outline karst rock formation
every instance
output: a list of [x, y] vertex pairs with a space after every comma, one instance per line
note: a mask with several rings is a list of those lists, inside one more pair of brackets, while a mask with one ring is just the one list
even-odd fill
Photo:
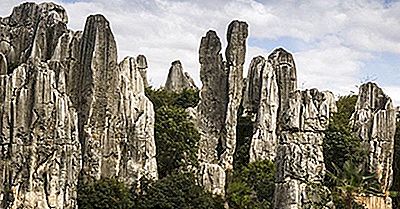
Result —
[[250, 148], [250, 162], [261, 160], [268, 160], [275, 161], [277, 167], [275, 199], [275, 209], [304, 208], [311, 206], [318, 207], [318, 200], [309, 197], [317, 190], [325, 191], [322, 185], [325, 172], [322, 144], [324, 137], [323, 132], [327, 127], [331, 114], [337, 110], [333, 94], [329, 92], [320, 92], [315, 89], [301, 91], [296, 89], [297, 85], [296, 66], [292, 55], [281, 47], [273, 51], [266, 60], [263, 56], [254, 57], [250, 64], [243, 100], [244, 115], [251, 116], [255, 122], [252, 140]]
[[198, 125], [200, 133], [199, 150], [199, 160], [200, 166], [199, 170], [200, 182], [205, 188], [215, 194], [224, 195], [225, 191], [226, 177], [233, 168], [233, 157], [236, 145], [236, 134], [237, 114], [242, 97], [243, 79], [243, 66], [245, 57], [246, 45], [246, 39], [248, 35], [248, 25], [244, 22], [234, 21], [228, 26], [227, 37], [228, 45], [225, 52], [226, 59], [224, 62], [221, 52], [221, 42], [215, 31], [208, 31], [206, 35], [201, 40], [199, 52], [199, 59], [201, 67], [200, 72], [200, 76], [203, 86], [200, 91], [200, 103], [197, 109]]
[[276, 179], [275, 202], [275, 209], [306, 208], [327, 208], [323, 201], [323, 195], [327, 194], [326, 188], [322, 185], [325, 174], [325, 167], [322, 147], [324, 136], [324, 131], [327, 127], [331, 113], [337, 109], [331, 92], [320, 92], [316, 89], [311, 89], [302, 91], [298, 90], [290, 93], [287, 105], [282, 111], [282, 121], [279, 133], [279, 141], [275, 160], [277, 169]]
[[12, 14], [8, 17], [0, 19], [0, 150], [0, 194], [1, 208], [56, 208], [76, 208], [77, 185], [80, 180], [87, 181], [104, 177], [117, 177], [130, 185], [144, 175], [157, 179], [157, 169], [155, 157], [154, 128], [154, 113], [152, 104], [144, 94], [144, 81], [139, 67], [134, 58], [126, 58], [118, 65], [117, 58], [116, 44], [108, 21], [101, 15], [88, 16], [83, 33], [67, 29], [68, 18], [65, 10], [60, 6], [53, 3], [24, 3], [14, 8]]
[[177, 60], [173, 62], [172, 61], [171, 65], [165, 85], [164, 89], [171, 91], [178, 93], [179, 93], [186, 89], [197, 89], [196, 85], [195, 85], [194, 81], [187, 72], [184, 72], [183, 69], [181, 62]]
[[379, 185], [379, 192], [375, 195], [362, 195], [358, 198], [360, 202], [365, 203], [368, 209], [390, 209], [392, 208], [390, 196], [388, 197], [389, 190], [391, 186], [393, 178], [393, 169], [392, 171], [394, 148], [394, 139], [396, 128], [396, 109], [393, 105], [392, 100], [374, 83], [369, 82], [360, 86], [358, 98], [352, 118], [352, 122], [353, 128], [360, 138], [364, 146], [368, 151], [368, 157], [366, 160], [366, 170], [376, 174]]
[[297, 87], [296, 67], [292, 55], [282, 48], [277, 48], [266, 59], [261, 56], [255, 57], [251, 62], [248, 75], [242, 103], [244, 110], [244, 114], [252, 117], [255, 121], [254, 133], [252, 139], [250, 151], [250, 162], [267, 159], [274, 160], [276, 156], [276, 149], [278, 140], [279, 128], [282, 123], [282, 115], [287, 107], [289, 101], [288, 98], [291, 92], [295, 91]]
[[[145, 88], [149, 86], [147, 75], [148, 61], [145, 56], [127, 57], [118, 62], [116, 42], [109, 23], [103, 15], [92, 15], [87, 18], [83, 31], [74, 31], [67, 28], [68, 16], [64, 8], [54, 3], [24, 3], [14, 8], [10, 16], [0, 19], [0, 209], [77, 209], [77, 185], [105, 178], [115, 178], [129, 185], [134, 185], [141, 178], [157, 180], [156, 144], [154, 136], [155, 114], [152, 102], [145, 96]], [[229, 24], [226, 37], [227, 46], [223, 57], [221, 40], [215, 31], [209, 30], [200, 42], [199, 54], [201, 89], [198, 107], [186, 109], [200, 136], [198, 143], [198, 166], [195, 170], [200, 185], [215, 195], [224, 197], [229, 180], [232, 176], [236, 142], [238, 117], [249, 117], [254, 124], [249, 151], [249, 161], [270, 160], [276, 164], [274, 209], [333, 208], [329, 198], [329, 191], [323, 184], [325, 169], [323, 150], [324, 132], [328, 125], [330, 116], [337, 111], [334, 95], [330, 92], [313, 89], [297, 90], [297, 73], [293, 55], [281, 47], [276, 49], [266, 57], [258, 56], [251, 59], [247, 79], [242, 78], [246, 52], [246, 42], [249, 34], [247, 23], [235, 20]], [[393, 181], [394, 153], [396, 122], [399, 110], [394, 107], [391, 99], [374, 82], [361, 85], [355, 109], [350, 124], [368, 151], [364, 169], [377, 175], [380, 190], [375, 194], [353, 194], [358, 202], [366, 205], [368, 209], [392, 209], [389, 193]], [[180, 93], [185, 89], [197, 89], [191, 77], [183, 69], [181, 61], [172, 62], [165, 85], [165, 90]]]
[[136, 59], [136, 66], [138, 69], [142, 77], [143, 82], [145, 87], [148, 87], [149, 85], [147, 76], [147, 72], [148, 66], [146, 57], [143, 55], [138, 55]]

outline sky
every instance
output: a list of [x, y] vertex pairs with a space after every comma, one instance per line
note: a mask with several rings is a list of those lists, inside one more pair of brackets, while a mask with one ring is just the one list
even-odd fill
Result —
[[[149, 64], [148, 75], [150, 84], [156, 87], [164, 85], [171, 63], [175, 60], [181, 60], [184, 69], [195, 79], [196, 85], [200, 86], [198, 52], [201, 38], [210, 29], [215, 30], [223, 43], [223, 48], [226, 48], [226, 30], [229, 23], [236, 19], [249, 23], [249, 33], [245, 67], [246, 72], [253, 57], [260, 55], [266, 57], [274, 48], [283, 47], [294, 55], [297, 71], [299, 89], [314, 88], [331, 91], [338, 96], [358, 92], [358, 86], [365, 82], [370, 81], [378, 83], [393, 100], [396, 105], [400, 105], [400, 1], [380, 0], [338, 0], [334, 1], [308, 0], [218, 0], [193, 0], [189, 1], [179, 0], [54, 0], [66, 9], [69, 17], [68, 27], [74, 30], [83, 30], [87, 15], [101, 13], [110, 21], [118, 47], [118, 59], [122, 60], [125, 56], [136, 56], [142, 54], [146, 55]], [[0, 16], [8, 16], [14, 6], [20, 4], [22, 0], [0, 0]]]

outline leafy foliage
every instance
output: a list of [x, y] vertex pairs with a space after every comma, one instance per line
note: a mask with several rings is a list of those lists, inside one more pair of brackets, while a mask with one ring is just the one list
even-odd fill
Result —
[[162, 178], [175, 171], [185, 169], [189, 166], [197, 166], [197, 143], [200, 137], [192, 122], [187, 118], [189, 117], [185, 110], [181, 108], [173, 106], [163, 106], [156, 110], [155, 135], [157, 151], [157, 158], [159, 177]]
[[235, 171], [232, 182], [228, 185], [227, 194], [227, 199], [228, 203], [231, 208], [249, 209], [253, 209], [260, 208], [265, 209], [272, 208], [272, 204], [273, 200], [275, 185], [274, 179], [275, 173], [275, 167], [273, 163], [267, 160], [263, 160], [265, 161], [252, 162], [242, 169]]
[[155, 139], [157, 150], [157, 157], [159, 177], [163, 178], [170, 174], [179, 170], [186, 170], [191, 167], [197, 165], [197, 143], [200, 137], [199, 134], [194, 125], [190, 120], [185, 108], [196, 106], [199, 101], [198, 91], [190, 89], [186, 89], [181, 93], [176, 93], [162, 89], [154, 90], [150, 88], [146, 88], [146, 94], [153, 103], [154, 105], [156, 115], [155, 118]]
[[222, 199], [213, 196], [209, 193], [205, 192], [202, 187], [196, 185], [195, 176], [191, 173], [174, 173], [154, 183], [146, 182], [142, 182], [142, 188], [141, 192], [135, 192], [135, 208], [140, 209], [173, 209], [177, 208], [198, 209], [206, 209], [211, 208], [220, 209], [224, 208]]
[[400, 157], [400, 121], [397, 121], [396, 125], [395, 142], [393, 167], [393, 180], [392, 189], [391, 187], [392, 192], [393, 202], [394, 208], [400, 208], [400, 161], [399, 163]]
[[154, 106], [154, 109], [157, 109], [163, 106], [175, 106], [183, 108], [193, 107], [197, 106], [197, 105], [199, 101], [199, 92], [198, 90], [188, 89], [183, 90], [181, 93], [178, 93], [162, 89], [155, 90], [148, 86], [145, 90], [146, 95], [152, 102]]
[[337, 207], [338, 208], [348, 209], [365, 208], [355, 202], [353, 195], [362, 193], [367, 194], [373, 194], [379, 192], [379, 185], [374, 174], [371, 174], [364, 171], [362, 165], [356, 165], [350, 161], [346, 161], [342, 169], [334, 165], [334, 172], [327, 171], [327, 173], [330, 179], [334, 182], [335, 186], [332, 190], [333, 197]]
[[84, 184], [79, 184], [78, 193], [78, 207], [85, 209], [123, 209], [130, 208], [132, 204], [130, 191], [124, 184], [120, 182], [115, 179], [109, 178], [105, 178], [96, 181]]
[[333, 164], [339, 167], [343, 167], [346, 161], [349, 160], [357, 165], [363, 163], [367, 156], [367, 152], [363, 147], [360, 138], [353, 133], [350, 124], [350, 119], [354, 109], [357, 98], [357, 96], [354, 95], [350, 96], [346, 96], [339, 98], [338, 103], [337, 101], [338, 112], [333, 115], [330, 120], [329, 126], [325, 132], [325, 137], [323, 146], [324, 148], [324, 158], [326, 163], [327, 171], [334, 172]]

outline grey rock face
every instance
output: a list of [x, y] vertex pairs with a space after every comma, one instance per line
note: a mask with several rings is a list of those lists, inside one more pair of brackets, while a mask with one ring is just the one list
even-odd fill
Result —
[[14, 68], [20, 64], [25, 62], [30, 58], [37, 58], [41, 60], [49, 59], [52, 55], [58, 39], [66, 30], [66, 25], [68, 21], [65, 9], [60, 6], [53, 3], [42, 3], [38, 5], [34, 3], [24, 3], [16, 7], [15, 7], [10, 17], [3, 18], [0, 27], [0, 52], [7, 57], [9, 67]]
[[200, 95], [201, 100], [198, 109], [197, 115], [201, 138], [199, 144], [200, 182], [207, 190], [211, 191], [215, 194], [224, 195], [226, 176], [233, 168], [233, 156], [236, 144], [236, 135], [237, 113], [242, 96], [243, 80], [242, 76], [245, 53], [245, 44], [248, 33], [246, 23], [237, 21], [233, 21], [229, 26], [227, 36], [228, 42], [228, 46], [226, 50], [226, 62], [224, 62], [221, 53], [221, 44], [219, 39], [214, 31], [208, 31], [205, 37], [202, 38], [199, 53], [199, 59], [201, 66], [200, 73], [200, 77], [203, 84]]
[[261, 56], [258, 56], [253, 58], [250, 64], [248, 75], [246, 80], [246, 84], [243, 96], [243, 103], [242, 103], [244, 110], [245, 115], [257, 114], [259, 108], [261, 93], [261, 87], [262, 83], [261, 74], [264, 68], [266, 62], [265, 58]]
[[135, 67], [135, 59], [131, 57], [126, 57], [119, 65], [119, 83], [120, 95], [119, 100], [120, 120], [117, 125], [123, 128], [121, 136], [123, 136], [120, 146], [120, 165], [118, 177], [130, 185], [144, 176], [149, 179], [157, 179], [156, 148], [154, 138], [154, 129], [155, 115], [152, 102], [145, 96], [144, 85], [144, 81], [139, 69]]
[[366, 167], [368, 171], [376, 173], [380, 187], [380, 191], [383, 195], [388, 192], [392, 183], [393, 176], [392, 165], [393, 161], [394, 139], [396, 128], [396, 110], [393, 106], [392, 101], [375, 83], [367, 83], [360, 86], [359, 95], [352, 118], [353, 129], [359, 136], [362, 140], [369, 153], [369, 157], [366, 161]]
[[181, 62], [178, 60], [175, 61], [170, 64], [172, 65], [169, 71], [166, 83], [165, 84], [165, 89], [170, 91], [177, 92], [181, 92], [185, 89], [197, 89], [197, 88], [193, 80], [186, 71], [184, 74]]
[[255, 118], [254, 132], [250, 149], [250, 162], [267, 159], [275, 162], [277, 169], [276, 179], [275, 204], [274, 208], [279, 209], [306, 208], [310, 207], [319, 208], [326, 207], [324, 202], [329, 192], [322, 184], [325, 173], [325, 169], [322, 148], [322, 144], [324, 136], [323, 132], [327, 126], [331, 113], [337, 111], [333, 94], [329, 92], [320, 92], [315, 89], [302, 91], [296, 90], [297, 84], [296, 69], [292, 54], [280, 48], [275, 50], [265, 59], [260, 56], [253, 59], [250, 67], [243, 99], [244, 114]]
[[82, 144], [83, 162], [82, 172], [84, 179], [98, 179], [102, 177], [120, 177], [131, 183], [141, 176], [146, 175], [153, 178], [157, 178], [155, 158], [155, 147], [153, 130], [154, 122], [154, 114], [152, 103], [145, 97], [143, 80], [133, 58], [126, 58], [121, 64], [117, 65], [116, 45], [107, 20], [101, 14], [88, 17], [81, 43], [82, 53], [80, 59], [81, 68], [75, 74], [79, 75], [78, 79], [76, 95], [71, 95], [79, 108], [79, 123], [80, 139]]
[[297, 89], [297, 84], [296, 69], [293, 57], [290, 53], [281, 48], [277, 48], [269, 55], [267, 60], [260, 56], [253, 59], [249, 70], [243, 103], [245, 115], [251, 115], [255, 120], [255, 124], [250, 151], [250, 162], [267, 159], [274, 160], [276, 155], [276, 149], [280, 128], [284, 123], [282, 118], [283, 110], [288, 108], [288, 98], [290, 93]]
[[[250, 162], [268, 159], [274, 161], [276, 156], [276, 147], [278, 142], [277, 127], [278, 122], [279, 92], [278, 83], [275, 70], [269, 59], [267, 62], [260, 62], [256, 69], [260, 69], [259, 76], [259, 82], [255, 84], [250, 88], [251, 84], [248, 82], [248, 89], [259, 92], [259, 98], [252, 103], [252, 109], [247, 109], [254, 115], [256, 119], [254, 127], [254, 133], [252, 139], [250, 150]], [[251, 76], [249, 80], [255, 80]]]
[[154, 113], [152, 104], [144, 93], [144, 81], [134, 58], [126, 58], [118, 65], [116, 46], [108, 21], [101, 15], [90, 16], [87, 20], [84, 32], [76, 32], [66, 29], [67, 18], [65, 10], [61, 6], [50, 3], [37, 4], [25, 3], [14, 9], [11, 16], [0, 20], [0, 161], [0, 196], [1, 208], [49, 208], [61, 209], [76, 208], [77, 183], [79, 174], [86, 180], [98, 179], [102, 177], [116, 177], [131, 185], [142, 176], [157, 179], [157, 167], [155, 158], [154, 125]]
[[0, 185], [2, 208], [75, 208], [76, 202], [76, 188], [81, 165], [80, 144], [78, 138], [78, 120], [76, 111], [71, 106], [71, 102], [63, 90], [63, 73], [56, 73], [58, 69], [50, 69], [46, 62], [34, 65], [27, 63], [19, 66], [12, 74], [0, 76], [0, 93], [1, 107], [0, 111], [1, 127], [0, 178], [2, 184]]
[[310, 205], [319, 208], [323, 208], [322, 198], [311, 194], [324, 194], [326, 189], [321, 185], [325, 174], [325, 169], [322, 144], [324, 136], [323, 132], [328, 124], [330, 113], [336, 109], [335, 104], [331, 98], [334, 96], [329, 92], [320, 92], [315, 89], [300, 91], [299, 90], [289, 93], [288, 98], [287, 109], [283, 109], [282, 116], [283, 120], [281, 130], [279, 134], [279, 143], [277, 147], [277, 155], [275, 160], [277, 168], [275, 198], [275, 204], [274, 208], [279, 209], [305, 208]]
[[137, 60], [136, 58], [137, 63], [137, 67], [139, 70], [143, 80], [145, 88], [149, 86], [147, 78], [147, 67], [148, 69], [147, 61], [146, 57], [143, 55], [138, 55]]

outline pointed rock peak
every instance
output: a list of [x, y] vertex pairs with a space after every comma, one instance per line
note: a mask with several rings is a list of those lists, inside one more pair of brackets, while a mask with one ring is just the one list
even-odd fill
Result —
[[138, 55], [137, 59], [136, 60], [136, 65], [139, 70], [141, 76], [143, 80], [144, 86], [147, 87], [149, 86], [147, 79], [147, 70], [148, 66], [146, 57], [143, 55]]
[[376, 83], [369, 82], [360, 86], [359, 93], [359, 95], [357, 103], [357, 109], [364, 109], [381, 110], [387, 109], [387, 106], [389, 102], [391, 106], [392, 101], [391, 100]]
[[[97, 23], [98, 24], [104, 24], [108, 26], [109, 26], [109, 21], [101, 14], [94, 14], [96, 15], [90, 15], [87, 19], [86, 21], [86, 25], [85, 26]], [[86, 30], [86, 27], [85, 28]]]
[[246, 85], [244, 90], [242, 103], [244, 110], [244, 114], [247, 115], [258, 112], [258, 110], [260, 103], [260, 99], [262, 86], [261, 85], [263, 84], [262, 79], [262, 71], [264, 67], [265, 63], [265, 58], [261, 56], [257, 56], [252, 59], [248, 72], [247, 78], [245, 84]]
[[255, 65], [266, 60], [265, 59], [263, 56], [259, 55], [259, 56], [254, 57], [251, 62], [250, 67], [252, 64]]
[[[116, 43], [109, 24], [108, 20], [102, 15], [96, 14], [98, 15], [92, 15], [87, 18], [84, 31], [82, 36], [81, 47], [81, 62], [85, 68], [92, 65], [92, 59], [95, 58], [104, 63], [96, 63], [99, 68], [108, 68], [116, 66], [117, 58], [117, 54]], [[99, 48], [99, 51], [94, 49]]]
[[180, 66], [181, 68], [181, 64], [180, 60], [176, 60], [171, 63], [172, 67], [177, 66], [175, 67], [179, 67]]
[[281, 63], [295, 64], [294, 63], [293, 57], [291, 53], [282, 48], [278, 48], [274, 50], [273, 51], [268, 57], [268, 59], [277, 61]]
[[206, 63], [210, 61], [209, 59], [213, 57], [217, 57], [221, 50], [221, 42], [218, 36], [215, 31], [211, 30], [209, 30], [206, 34], [206, 36], [202, 37], [200, 45], [199, 54], [199, 60], [200, 64]]
[[241, 55], [245, 54], [246, 48], [246, 39], [248, 36], [248, 26], [246, 22], [235, 20], [230, 23], [228, 27], [227, 36], [228, 45], [226, 51], [225, 50], [226, 56], [226, 58], [228, 62], [232, 62], [234, 60], [236, 61], [238, 65], [243, 65], [244, 61], [245, 61], [245, 57]]
[[137, 67], [141, 69], [143, 69], [148, 68], [147, 61], [146, 57], [143, 55], [138, 55], [136, 62], [137, 62]]
[[191, 78], [187, 72], [184, 73], [183, 70], [180, 60], [176, 60], [171, 63], [171, 68], [170, 66], [168, 77], [165, 85], [165, 89], [170, 91], [177, 92], [181, 92], [185, 89], [197, 89], [192, 78]]
[[65, 23], [65, 25], [68, 21], [68, 17], [65, 9], [61, 6], [54, 3], [44, 3], [38, 4], [31, 2], [26, 2], [14, 8], [9, 20], [9, 24], [14, 26], [15, 25], [33, 25], [37, 23], [40, 19], [45, 17], [49, 15], [54, 15], [55, 18]]

